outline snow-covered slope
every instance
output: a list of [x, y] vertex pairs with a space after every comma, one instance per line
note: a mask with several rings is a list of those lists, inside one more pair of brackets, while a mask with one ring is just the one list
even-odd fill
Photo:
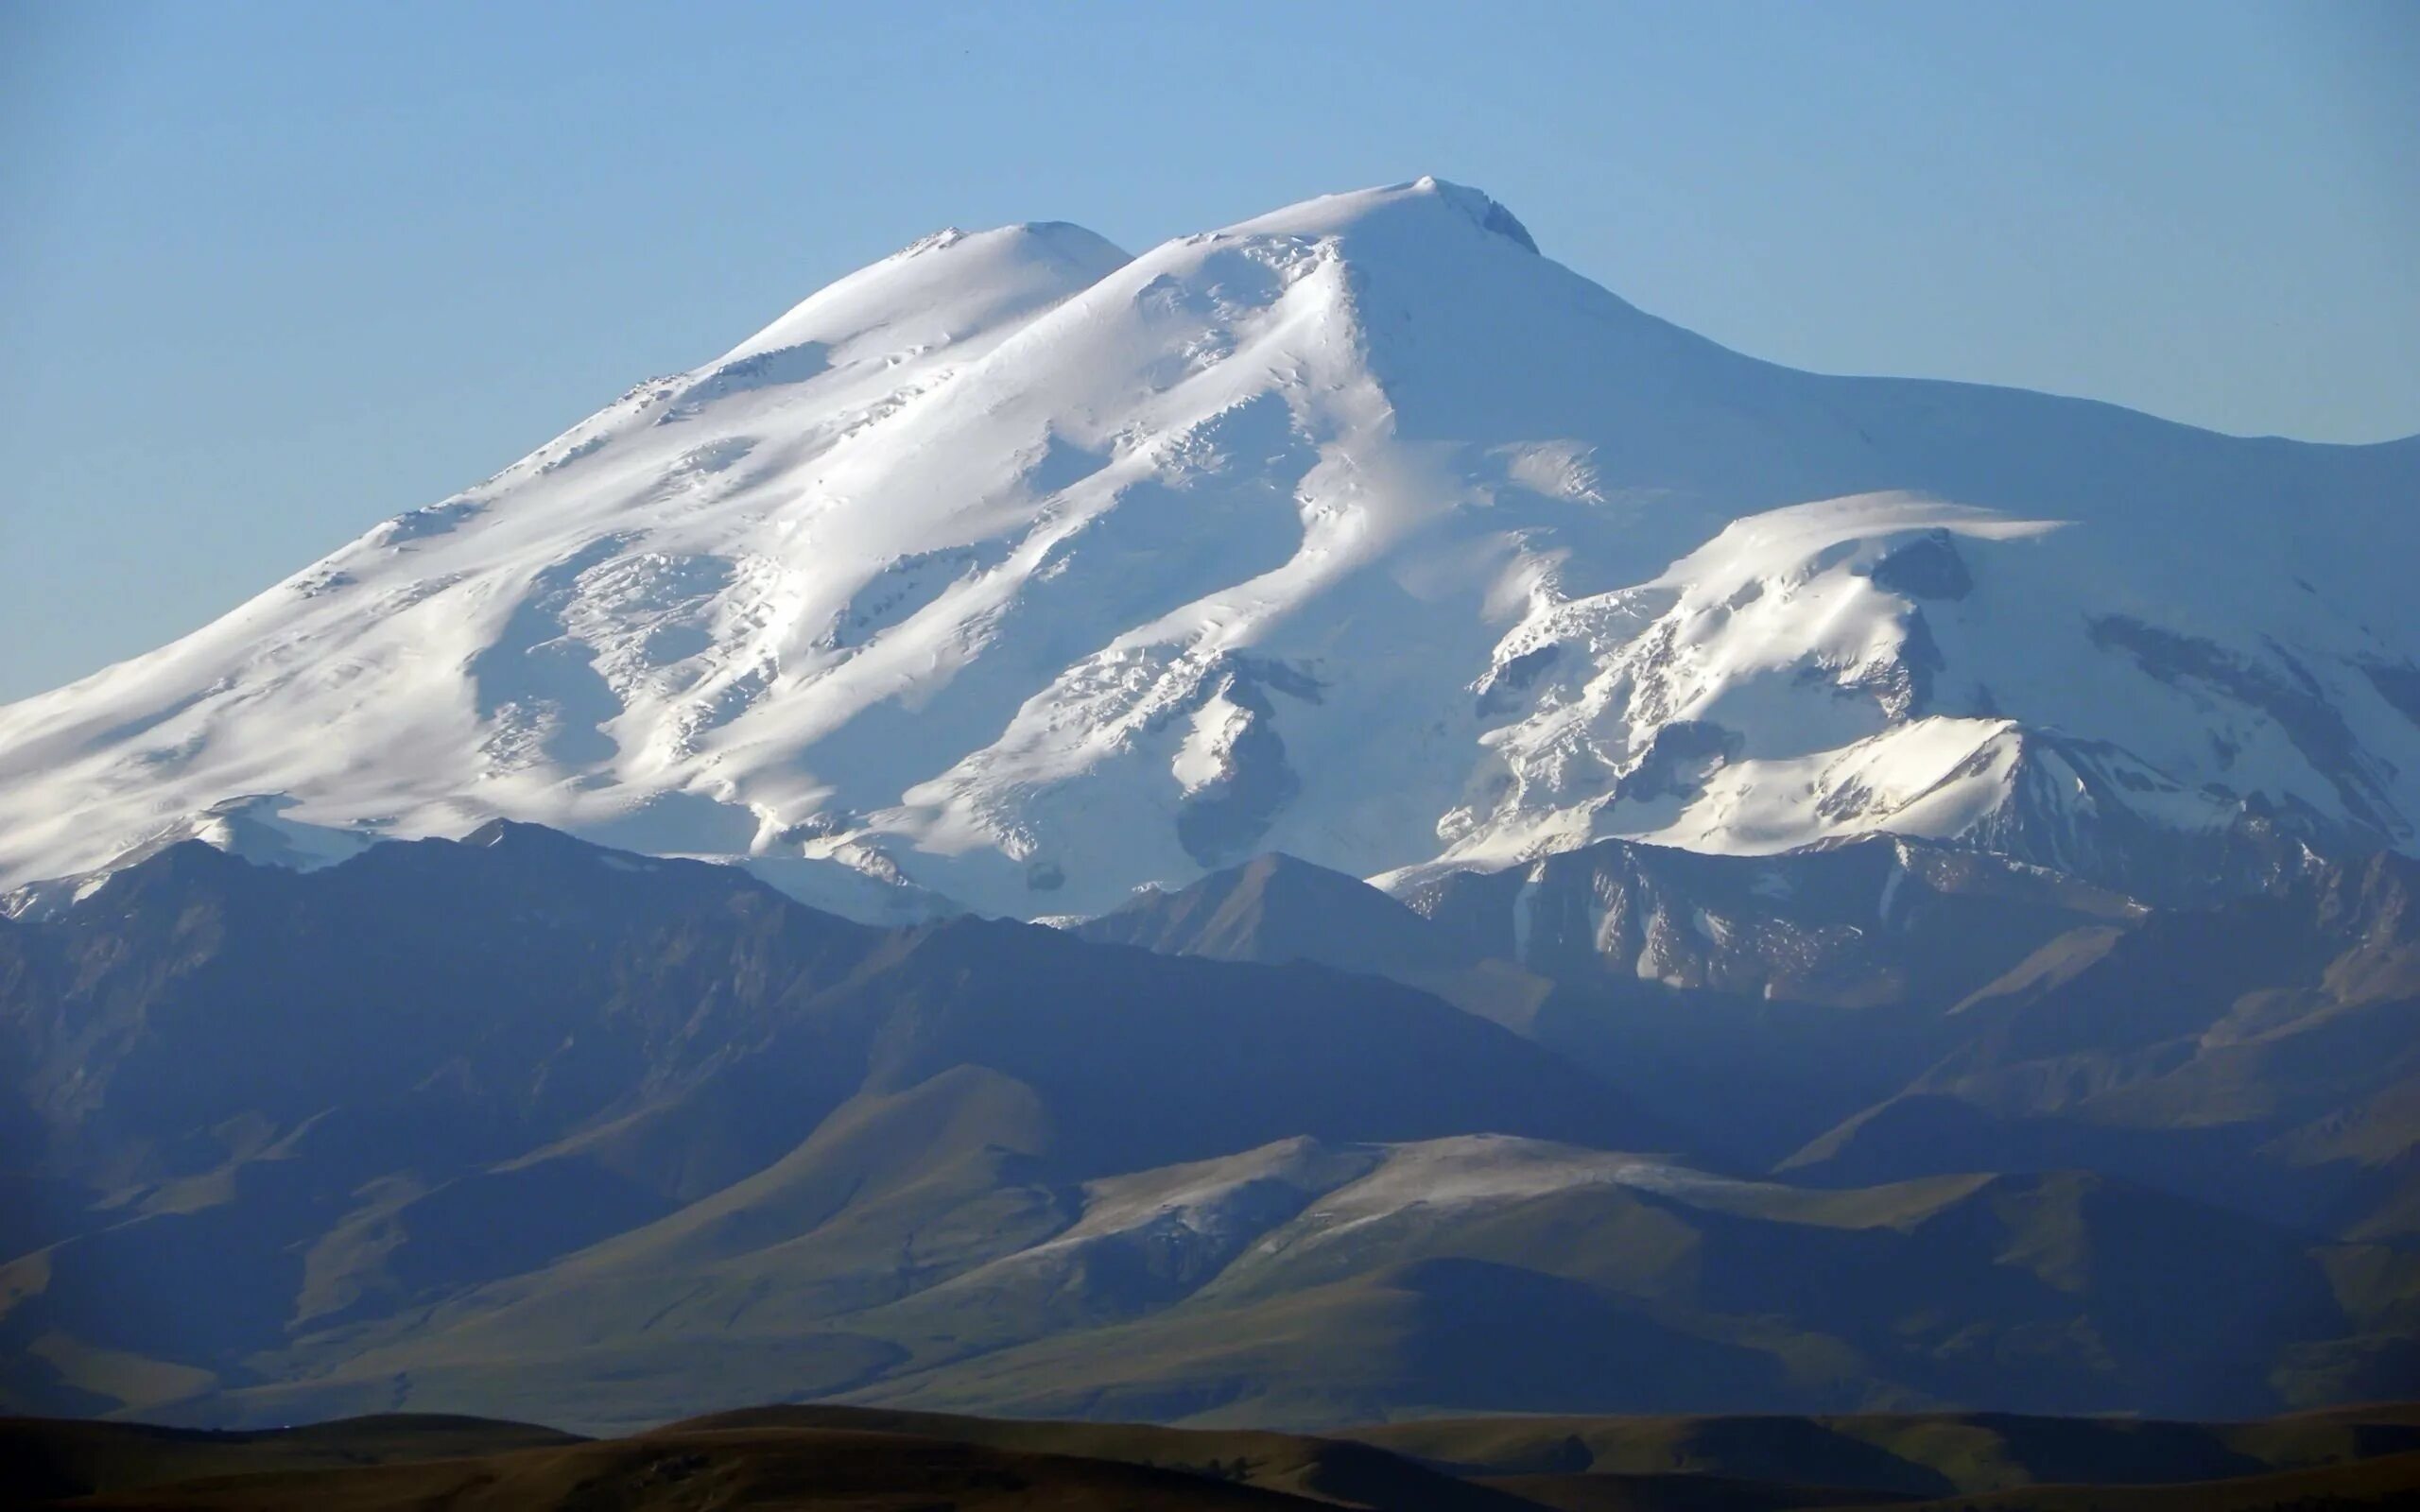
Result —
[[845, 868], [1013, 915], [1079, 913], [1267, 849], [1369, 876], [1510, 862], [1612, 834], [1753, 853], [1879, 829], [1970, 841], [2101, 877], [2201, 867], [2249, 822], [2332, 842], [2413, 846], [2420, 815], [2420, 626], [2406, 587], [2420, 548], [2420, 443], [2346, 448], [2215, 437], [2098, 404], [1952, 384], [1815, 377], [1741, 357], [1644, 314], [1538, 253], [1515, 218], [1477, 191], [1430, 180], [1317, 200], [1129, 258], [1080, 228], [1048, 224], [932, 237], [821, 292], [713, 364], [644, 386], [491, 480], [385, 524], [179, 644], [0, 712], [0, 886], [87, 870], [231, 797], [283, 794], [280, 821], [358, 833], [454, 833], [501, 813], [639, 850], [746, 856], [810, 896]]

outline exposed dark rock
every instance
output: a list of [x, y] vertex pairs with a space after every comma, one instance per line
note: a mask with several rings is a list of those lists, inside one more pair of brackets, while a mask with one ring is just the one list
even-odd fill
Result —
[[2416, 725], [2420, 725], [2420, 668], [2406, 662], [2367, 662], [2360, 664], [2362, 670], [2383, 699]]
[[1548, 643], [1514, 656], [1491, 671], [1479, 689], [1477, 711], [1481, 719], [1510, 712], [1518, 706], [1520, 694], [1527, 691], [1557, 660], [1561, 646]]
[[2269, 716], [2335, 790], [2348, 816], [2368, 831], [2370, 842], [2411, 831], [2409, 820], [2398, 814], [2341, 713], [2326, 698], [2321, 685], [2298, 661], [2273, 643], [2270, 649], [2286, 668], [2286, 676], [2207, 640], [2173, 632], [2128, 616], [2109, 615], [2090, 620], [2089, 632], [2097, 644], [2127, 653], [2148, 675], [2171, 683], [2195, 680]]
[[2142, 911], [2125, 897], [2005, 858], [1890, 836], [1873, 836], [1772, 856], [1720, 856], [1622, 840], [1602, 841], [1499, 873], [1449, 872], [1407, 900], [1473, 955], [1498, 954], [1563, 980], [1645, 978], [1766, 999], [1851, 1005], [1910, 1001], [1952, 1002], [2060, 932], [2094, 923], [2125, 923]]
[[1685, 797], [1700, 789], [1707, 774], [1738, 753], [1743, 739], [1738, 733], [1708, 721], [1680, 720], [1665, 724], [1657, 730], [1647, 751], [1616, 784], [1614, 794], [1616, 801], [1642, 801], [1666, 797]]
[[1244, 728], [1234, 737], [1225, 753], [1225, 770], [1219, 779], [1185, 798], [1177, 818], [1178, 838], [1188, 855], [1205, 867], [1223, 866], [1250, 853], [1300, 787], [1300, 780], [1288, 761], [1284, 744], [1274, 729], [1272, 712], [1256, 680], [1238, 670], [1220, 681], [1219, 692], [1248, 715]]
[[1508, 208], [1491, 199], [1481, 222], [1483, 229], [1503, 236], [1533, 254], [1539, 253], [1539, 248], [1527, 229]]
[[1933, 530], [1883, 555], [1872, 564], [1868, 576], [1879, 587], [1907, 597], [1920, 599], [1962, 599], [1975, 585], [1962, 557], [1947, 531]]

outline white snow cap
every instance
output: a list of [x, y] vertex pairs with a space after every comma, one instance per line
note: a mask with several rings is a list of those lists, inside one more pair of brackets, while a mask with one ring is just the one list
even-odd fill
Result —
[[2420, 809], [2420, 633], [2399, 576], [2420, 552], [2420, 446], [2332, 447], [2221, 438], [2092, 404], [1962, 385], [1817, 377], [1742, 357], [1645, 314], [1541, 254], [1518, 219], [1480, 191], [1430, 180], [1327, 197], [1128, 256], [1063, 222], [935, 234], [816, 294], [712, 363], [633, 390], [491, 479], [384, 524], [177, 644], [0, 712], [0, 887], [102, 868], [165, 832], [263, 836], [262, 825], [193, 820], [234, 797], [275, 794], [273, 857], [326, 859], [370, 835], [458, 834], [494, 815], [546, 823], [634, 850], [740, 857], [784, 887], [867, 918], [961, 903], [1022, 917], [1088, 912], [1267, 849], [1369, 876], [1508, 863], [1611, 834], [1745, 852], [1882, 829], [2015, 850], [2090, 871], [2145, 835], [2222, 833], [2252, 806], [2315, 833], [2411, 848]]

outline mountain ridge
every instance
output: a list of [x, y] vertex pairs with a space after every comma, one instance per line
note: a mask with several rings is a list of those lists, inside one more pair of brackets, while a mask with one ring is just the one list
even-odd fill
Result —
[[[1718, 857], [1609, 841], [1545, 862], [1552, 890], [1602, 903], [1603, 936], [1535, 928], [1526, 966], [1486, 956], [1486, 937], [1303, 862], [1256, 862], [1072, 931], [966, 917], [883, 930], [815, 912], [732, 867], [650, 857], [500, 819], [463, 841], [396, 841], [309, 872], [255, 864], [188, 838], [47, 916], [0, 921], [0, 1402], [243, 1425], [420, 1405], [617, 1428], [775, 1397], [1215, 1424], [1327, 1423], [1440, 1412], [1876, 1407], [1914, 1401], [2049, 1410], [2246, 1413], [2394, 1393], [2413, 1356], [2411, 863], [2390, 857], [2219, 909], [2112, 913], [2104, 894], [1987, 857], [1885, 838], [1789, 858]], [[1623, 918], [1733, 915], [1742, 899], [1766, 899], [1770, 937], [1684, 925], [1694, 985], [1637, 975]], [[2213, 942], [2271, 959], [2247, 976]]]
[[1512, 214], [1478, 191], [1426, 180], [1322, 198], [1129, 256], [1063, 222], [936, 235], [818, 293], [708, 365], [646, 385], [479, 486], [384, 524], [191, 637], [0, 713], [0, 887], [53, 882], [40, 906], [177, 826], [323, 860], [380, 835], [459, 834], [494, 814], [552, 824], [627, 850], [739, 857], [804, 900], [885, 922], [959, 907], [1021, 917], [1104, 912], [1144, 883], [1176, 884], [1268, 850], [1412, 888], [1441, 871], [1502, 868], [1609, 837], [1751, 854], [1886, 832], [2012, 854], [2154, 900], [2264, 886], [2298, 851], [2411, 848], [2420, 809], [2420, 655], [2392, 565], [2420, 549], [2420, 446], [2327, 447], [2220, 437], [2087, 403], [1950, 383], [1807, 375], [1737, 354], [1644, 313], [1541, 254]]

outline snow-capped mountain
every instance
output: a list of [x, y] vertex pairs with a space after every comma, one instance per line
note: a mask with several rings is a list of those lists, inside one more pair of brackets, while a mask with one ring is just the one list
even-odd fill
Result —
[[749, 857], [771, 881], [864, 916], [870, 878], [1017, 916], [1099, 911], [1131, 892], [1271, 849], [1408, 886], [1443, 868], [1495, 868], [1614, 835], [1750, 853], [1885, 831], [1987, 847], [2152, 895], [2188, 893], [2299, 845], [2420, 845], [2420, 439], [2360, 448], [2218, 437], [2096, 404], [1954, 384], [1814, 376], [1743, 357], [1644, 314], [1541, 254], [1512, 215], [1478, 192], [1430, 180], [1315, 200], [1133, 257], [1063, 223], [935, 235], [824, 290], [711, 364], [647, 384], [481, 485], [389, 522], [186, 639], [0, 713], [0, 888], [91, 870], [209, 814], [251, 816], [302, 861], [386, 834], [461, 833], [492, 815], [537, 820], [636, 850]]

